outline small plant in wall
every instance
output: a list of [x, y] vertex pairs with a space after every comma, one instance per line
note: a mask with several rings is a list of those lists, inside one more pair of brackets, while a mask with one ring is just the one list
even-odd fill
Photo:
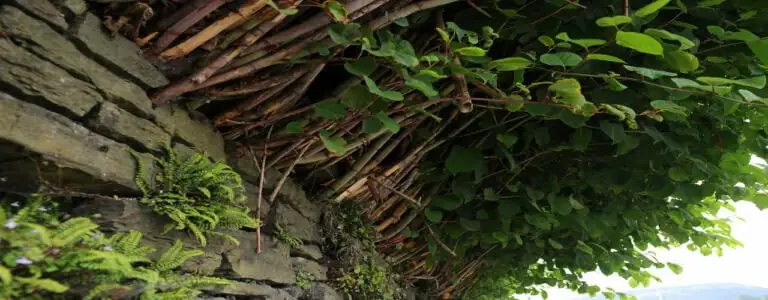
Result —
[[166, 147], [166, 155], [162, 157], [153, 156], [155, 162], [160, 168], [152, 183], [145, 180], [146, 167], [141, 164], [139, 159], [136, 183], [143, 193], [142, 203], [152, 207], [155, 212], [170, 218], [173, 222], [167, 225], [166, 232], [173, 229], [180, 230], [187, 230], [193, 234], [204, 247], [207, 243], [207, 236], [218, 235], [227, 238], [236, 244], [240, 244], [234, 237], [214, 230], [223, 228], [228, 229], [253, 228], [259, 227], [259, 220], [249, 216], [249, 209], [241, 203], [246, 199], [241, 178], [231, 167], [220, 161], [212, 162], [204, 154], [196, 153], [185, 159], [180, 158], [178, 153], [170, 147]]
[[225, 279], [212, 277], [180, 275], [177, 269], [187, 259], [202, 254], [200, 250], [184, 251], [179, 240], [155, 261], [146, 256], [156, 250], [140, 244], [142, 236], [140, 232], [118, 233], [109, 237], [98, 230], [98, 225], [85, 217], [76, 217], [64, 221], [54, 212], [53, 205], [48, 199], [38, 195], [32, 195], [23, 207], [19, 202], [3, 201], [5, 205], [0, 206], [0, 287], [0, 299], [108, 299], [125, 298], [148, 299], [191, 299], [200, 294], [199, 287], [231, 284]]

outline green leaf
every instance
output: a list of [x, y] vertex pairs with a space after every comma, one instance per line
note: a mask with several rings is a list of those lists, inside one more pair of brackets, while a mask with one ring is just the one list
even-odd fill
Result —
[[332, 137], [330, 133], [326, 130], [322, 130], [319, 134], [322, 141], [325, 146], [329, 151], [334, 153], [338, 155], [342, 155], [346, 152], [345, 145], [346, 147], [346, 142], [343, 138], [339, 137]]
[[679, 265], [674, 263], [667, 263], [667, 265], [672, 272], [677, 275], [681, 274], [683, 271], [683, 270], [682, 266]]
[[572, 208], [578, 210], [584, 209], [584, 208], [583, 204], [573, 197], [573, 195], [570, 195], [569, 198], [569, 202]]
[[551, 37], [544, 35], [538, 37], [538, 41], [545, 46], [549, 47], [554, 46], [555, 42], [554, 41]]
[[649, 103], [652, 107], [661, 111], [666, 112], [683, 115], [683, 116], [687, 116], [688, 110], [684, 107], [678, 105], [673, 102], [665, 100], [656, 100]]
[[627, 16], [620, 15], [618, 16], [609, 17], [605, 17], [599, 18], [596, 22], [596, 24], [601, 27], [608, 27], [613, 26], [615, 27], [622, 24], [631, 23], [633, 19]]
[[608, 84], [609, 89], [615, 91], [623, 91], [627, 89], [628, 87], [612, 77], [603, 77], [604, 81]]
[[206, 196], [206, 198], [210, 199], [211, 197], [211, 191], [204, 187], [198, 186], [197, 189]]
[[360, 109], [366, 107], [369, 103], [373, 101], [373, 94], [365, 87], [360, 84], [355, 84], [346, 89], [342, 97], [341, 103], [350, 108], [355, 109]]
[[293, 7], [283, 9], [279, 8], [273, 0], [268, 0], [266, 4], [270, 6], [281, 13], [287, 15], [293, 15], [297, 14], [299, 10], [295, 8], [291, 8]]
[[367, 134], [371, 134], [379, 132], [384, 126], [382, 122], [377, 119], [364, 119], [363, 122], [362, 126], [363, 132]]
[[619, 145], [617, 151], [616, 156], [618, 156], [626, 154], [638, 147], [640, 143], [639, 139], [632, 136], [627, 135], [624, 139]]
[[538, 228], [549, 231], [551, 228], [551, 224], [547, 218], [543, 215], [539, 214], [525, 214], [523, 218], [527, 221], [526, 222]]
[[480, 222], [476, 220], [471, 220], [464, 218], [460, 218], [460, 225], [465, 229], [468, 231], [479, 231], [480, 229]]
[[683, 78], [674, 78], [670, 79], [680, 88], [685, 88], [690, 87], [695, 89], [704, 91], [709, 92], [714, 92], [719, 95], [724, 95], [730, 93], [732, 89], [732, 86], [717, 86], [703, 85], [699, 83], [689, 79]]
[[541, 55], [539, 59], [543, 63], [552, 66], [573, 67], [578, 65], [582, 60], [582, 59], [578, 54], [570, 52], [560, 52], [556, 53], [549, 53]]
[[378, 66], [373, 56], [366, 56], [361, 58], [354, 62], [344, 64], [345, 69], [350, 73], [359, 76], [370, 76], [375, 70]]
[[337, 120], [345, 117], [347, 113], [346, 108], [343, 104], [327, 100], [316, 103], [315, 106], [315, 116], [323, 118], [329, 120]]
[[484, 165], [484, 159], [482, 153], [477, 149], [466, 148], [457, 144], [452, 149], [448, 157], [445, 162], [446, 168], [454, 175], [461, 173], [470, 172], [483, 165]]
[[432, 222], [439, 222], [442, 220], [443, 216], [443, 212], [439, 210], [432, 210], [429, 208], [424, 208], [424, 213], [427, 219]]
[[616, 34], [616, 41], [617, 45], [632, 49], [643, 53], [660, 56], [663, 55], [663, 47], [657, 40], [650, 36], [642, 33], [632, 32], [618, 31]]
[[534, 137], [537, 145], [541, 147], [546, 146], [550, 141], [550, 137], [549, 132], [547, 127], [538, 127], [534, 132]]
[[404, 98], [403, 94], [397, 91], [384, 91], [378, 88], [377, 84], [373, 80], [366, 76], [364, 80], [367, 86], [371, 92], [384, 98], [389, 100], [398, 101], [402, 101]]
[[488, 213], [484, 210], [479, 210], [476, 212], [475, 219], [478, 220], [487, 220], [489, 217]]
[[435, 90], [431, 83], [426, 82], [415, 78], [406, 78], [405, 82], [406, 86], [414, 88], [420, 91], [428, 97], [433, 97], [439, 94], [437, 90]]
[[548, 239], [549, 244], [554, 248], [558, 250], [564, 249], [563, 248], [562, 244], [550, 238], [551, 239]]
[[657, 0], [641, 8], [634, 12], [635, 17], [641, 17], [641, 18], [652, 14], [658, 11], [669, 3], [672, 0]]
[[532, 116], [540, 116], [548, 114], [553, 108], [550, 106], [542, 104], [526, 103], [524, 105], [524, 110]]
[[567, 215], [571, 213], [573, 209], [568, 199], [562, 197], [549, 195], [548, 200], [552, 208], [552, 211], [557, 213], [561, 215]]
[[731, 84], [745, 86], [754, 88], [759, 89], [763, 89], [766, 85], [766, 75], [762, 75], [746, 79], [741, 79], [737, 80], [724, 78], [712, 77], [699, 77], [695, 79], [699, 81], [707, 84], [714, 85], [726, 85]]
[[514, 135], [501, 134], [497, 134], [496, 136], [497, 140], [503, 144], [506, 148], [510, 148], [516, 144], [518, 140], [518, 137]]
[[741, 89], [737, 91], [739, 92], [739, 93], [746, 101], [750, 102], [755, 101], [759, 101], [764, 103], [768, 103], [768, 99], [762, 98], [750, 91], [745, 89]]
[[673, 77], [678, 75], [678, 74], [670, 72], [659, 70], [640, 67], [636, 67], [628, 65], [624, 65], [624, 68], [628, 70], [639, 74], [652, 79], [657, 79], [663, 77]]
[[699, 67], [699, 61], [697, 57], [685, 51], [676, 50], [672, 51], [665, 52], [664, 59], [668, 64], [678, 71], [684, 73], [689, 73], [698, 69]]
[[469, 47], [464, 47], [456, 49], [453, 51], [456, 53], [463, 56], [471, 56], [476, 57], [485, 55], [487, 51], [483, 49], [478, 47], [471, 46]]
[[[581, 241], [577, 241], [577, 245], [576, 248], [592, 256], [594, 255], [593, 253], [593, 249], [583, 242]], [[609, 298], [607, 299], [611, 299], [613, 298]]]
[[570, 139], [572, 146], [575, 150], [581, 151], [585, 151], [588, 147], [591, 142], [592, 138], [592, 129], [581, 127], [583, 128], [577, 128], [571, 136]]
[[292, 121], [287, 124], [284, 131], [287, 133], [292, 134], [299, 134], [303, 133], [303, 132], [302, 128], [309, 122], [305, 120], [295, 120], [297, 121]]
[[408, 19], [404, 17], [402, 18], [398, 18], [393, 21], [396, 24], [402, 27], [408, 27], [409, 25]]
[[764, 65], [768, 65], [768, 39], [764, 40], [761, 40], [749, 42], [747, 44], [750, 49], [758, 58]]
[[1, 280], [4, 285], [10, 285], [12, 280], [12, 275], [9, 269], [4, 266], [0, 265], [0, 282]]
[[327, 1], [323, 3], [323, 5], [327, 13], [328, 11], [333, 19], [338, 22], [347, 22], [347, 10], [344, 4], [337, 1]]
[[462, 200], [456, 196], [451, 195], [449, 196], [436, 196], [432, 197], [432, 204], [439, 207], [449, 211], [457, 210], [455, 209], [459, 208], [462, 204]]
[[682, 169], [677, 167], [673, 167], [668, 170], [668, 175], [672, 180], [680, 182], [686, 181], [690, 178], [688, 174], [685, 170]]
[[586, 99], [584, 97], [581, 92], [581, 85], [576, 79], [569, 78], [563, 79], [557, 81], [553, 84], [549, 86], [548, 90], [554, 93], [558, 96], [552, 100], [556, 102], [565, 104], [570, 105], [575, 109], [579, 109], [586, 103]]
[[498, 71], [514, 71], [524, 69], [529, 67], [534, 63], [526, 58], [518, 57], [510, 57], [507, 58], [491, 61], [488, 66], [492, 69], [496, 69]]
[[606, 41], [601, 39], [572, 39], [566, 32], [562, 32], [555, 36], [558, 39], [571, 43], [578, 45], [586, 49], [593, 46], [602, 45], [606, 43]]
[[483, 194], [484, 200], [489, 201], [498, 201], [499, 199], [499, 197], [492, 188], [484, 188], [483, 190]]
[[587, 60], [598, 60], [603, 61], [620, 63], [624, 64], [627, 63], [623, 60], [617, 57], [609, 55], [599, 54], [588, 54], [586, 57]]
[[362, 26], [356, 23], [345, 24], [341, 23], [335, 23], [328, 26], [328, 33], [331, 38], [335, 43], [340, 44], [350, 45], [356, 42], [359, 37], [358, 33], [361, 30]]
[[757, 194], [746, 200], [752, 202], [756, 205], [758, 209], [764, 210], [768, 210], [768, 195], [764, 194]]
[[24, 283], [36, 289], [39, 289], [55, 293], [62, 293], [70, 289], [65, 285], [51, 279], [43, 278], [45, 279], [29, 278], [17, 277], [14, 279], [19, 282]]
[[626, 137], [626, 133], [625, 133], [623, 125], [604, 120], [600, 122], [600, 128], [606, 135], [610, 137], [614, 144], [618, 144], [622, 142]]
[[719, 5], [725, 2], [727, 0], [701, 0], [703, 1], [699, 1], [697, 5], [699, 7], [706, 8]]
[[400, 129], [400, 125], [395, 121], [389, 117], [386, 113], [382, 112], [378, 112], [375, 117], [380, 121], [393, 133], [397, 133]]
[[645, 34], [662, 39], [678, 41], [680, 44], [679, 50], [686, 50], [694, 47], [695, 43], [689, 39], [680, 35], [672, 33], [668, 31], [659, 29], [649, 28], [644, 31]]

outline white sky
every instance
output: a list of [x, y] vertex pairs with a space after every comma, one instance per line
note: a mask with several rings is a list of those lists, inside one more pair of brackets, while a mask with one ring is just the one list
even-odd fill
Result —
[[[706, 257], [697, 252], [692, 252], [684, 248], [656, 252], [658, 259], [663, 262], [676, 262], [685, 268], [682, 274], [676, 275], [667, 269], [654, 269], [650, 271], [662, 279], [662, 283], [651, 282], [649, 288], [669, 286], [676, 286], [709, 283], [735, 283], [768, 288], [768, 246], [768, 210], [761, 211], [751, 202], [740, 201], [735, 203], [736, 213], [743, 221], [734, 218], [732, 225], [732, 236], [743, 243], [744, 247], [733, 249], [725, 249], [723, 257], [719, 257], [715, 254]], [[604, 287], [611, 287], [619, 291], [631, 289], [625, 280], [615, 275], [608, 277], [599, 272], [591, 272], [584, 277], [587, 282]], [[558, 289], [548, 290], [550, 300], [566, 300], [578, 298], [583, 296], [568, 290]], [[538, 296], [528, 299], [542, 299]]]

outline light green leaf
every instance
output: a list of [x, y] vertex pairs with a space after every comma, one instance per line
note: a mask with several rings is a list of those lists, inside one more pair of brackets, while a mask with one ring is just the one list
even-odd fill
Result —
[[673, 167], [668, 170], [668, 175], [672, 180], [680, 182], [689, 180], [689, 174], [682, 169], [677, 167]]
[[636, 67], [628, 65], [624, 65], [624, 68], [628, 70], [639, 74], [651, 79], [657, 79], [663, 77], [673, 77], [678, 75], [678, 74], [670, 72], [659, 70], [640, 67]]
[[429, 208], [424, 208], [424, 213], [427, 219], [432, 222], [439, 222], [442, 220], [443, 216], [443, 212], [439, 210], [432, 210]]
[[518, 137], [514, 135], [502, 134], [497, 134], [496, 137], [498, 141], [502, 143], [505, 147], [510, 148], [516, 144], [518, 140]]
[[611, 90], [616, 91], [622, 91], [627, 89], [628, 87], [620, 82], [616, 79], [612, 77], [604, 77], [603, 79], [605, 80]]
[[338, 22], [347, 22], [347, 10], [345, 5], [337, 1], [327, 1], [323, 3], [325, 11], [330, 13], [331, 17]]
[[758, 209], [764, 210], [768, 209], [768, 195], [764, 194], [757, 194], [746, 200], [752, 202], [756, 205]]
[[572, 39], [566, 32], [562, 32], [558, 34], [557, 33], [556, 38], [558, 39], [578, 45], [586, 49], [593, 46], [602, 45], [606, 43], [606, 41], [601, 39]]
[[644, 33], [649, 35], [655, 37], [662, 39], [678, 41], [680, 44], [680, 48], [677, 50], [686, 50], [694, 47], [695, 43], [689, 39], [683, 36], [669, 32], [670, 31], [658, 29], [650, 28], [646, 29]]
[[34, 288], [43, 290], [55, 293], [62, 293], [70, 289], [65, 285], [51, 279], [43, 278], [45, 279], [30, 278], [18, 277], [18, 276], [14, 278], [17, 281], [29, 285]]
[[591, 142], [592, 138], [592, 130], [588, 128], [580, 127], [582, 128], [577, 128], [571, 136], [570, 139], [572, 146], [575, 150], [581, 151], [585, 151], [588, 147]]
[[433, 97], [438, 95], [438, 91], [434, 89], [431, 83], [425, 81], [410, 77], [411, 78], [406, 78], [405, 82], [406, 86], [414, 88], [420, 91], [428, 97]]
[[760, 40], [760, 37], [749, 31], [742, 29], [741, 29], [737, 32], [725, 32], [720, 38], [725, 41], [730, 40], [735, 40], [747, 42], [751, 42]]
[[705, 8], [719, 5], [725, 2], [727, 0], [703, 0], [698, 2], [697, 6]]
[[210, 199], [211, 197], [211, 192], [207, 188], [200, 186], [198, 186], [197, 189], [206, 196], [206, 198]]
[[678, 71], [684, 73], [689, 73], [698, 69], [699, 67], [699, 61], [697, 57], [687, 52], [679, 50], [665, 52], [664, 59], [668, 64]]
[[667, 265], [672, 272], [677, 275], [681, 274], [683, 271], [683, 267], [677, 264], [673, 263], [667, 263]]
[[399, 132], [400, 128], [400, 126], [397, 122], [392, 119], [384, 112], [379, 112], [376, 114], [376, 118], [384, 124], [391, 132], [395, 133]]
[[404, 98], [403, 94], [397, 91], [384, 91], [378, 88], [377, 84], [373, 80], [366, 76], [364, 79], [365, 82], [371, 92], [389, 100], [402, 101]]
[[562, 244], [550, 238], [551, 239], [548, 239], [549, 244], [554, 248], [558, 250], [564, 249], [563, 248]]
[[484, 165], [484, 159], [482, 153], [477, 149], [467, 148], [456, 144], [452, 149], [445, 163], [447, 169], [454, 175], [461, 173], [470, 172], [483, 165]]
[[572, 208], [578, 210], [584, 209], [584, 208], [583, 204], [573, 197], [573, 195], [570, 195], [569, 198], [569, 202]]
[[707, 84], [714, 85], [726, 85], [731, 84], [745, 86], [754, 88], [759, 89], [763, 89], [766, 85], [766, 75], [762, 75], [746, 79], [741, 79], [737, 80], [724, 78], [712, 77], [699, 77], [695, 79], [699, 81]]
[[652, 107], [661, 111], [666, 112], [683, 115], [683, 116], [687, 116], [688, 110], [684, 107], [678, 105], [673, 102], [665, 100], [656, 100], [649, 103]]
[[484, 188], [483, 190], [483, 194], [484, 200], [489, 201], [498, 201], [499, 199], [499, 197], [493, 189], [494, 188]]
[[586, 99], [584, 97], [581, 92], [581, 87], [580, 83], [576, 80], [571, 78], [563, 79], [557, 81], [553, 84], [549, 86], [548, 91], [555, 93], [558, 97], [552, 99], [556, 102], [571, 105], [575, 109], [579, 109], [586, 103]]
[[703, 85], [699, 83], [689, 79], [685, 78], [673, 78], [671, 79], [679, 88], [686, 88], [688, 87], [704, 91], [710, 92], [714, 91], [717, 95], [723, 95], [728, 94], [732, 90], [732, 86], [717, 86]]
[[268, 0], [266, 4], [270, 6], [281, 13], [287, 15], [293, 15], [297, 14], [299, 10], [295, 8], [291, 7], [282, 9], [272, 0]]
[[0, 281], [2, 281], [2, 283], [6, 285], [10, 285], [12, 280], [12, 275], [9, 269], [2, 265], [0, 265]]
[[335, 23], [328, 26], [328, 33], [331, 38], [335, 43], [349, 45], [355, 43], [359, 38], [357, 34], [362, 28], [360, 24], [354, 23], [347, 24], [339, 23]]
[[632, 32], [618, 31], [616, 35], [616, 43], [621, 46], [635, 50], [643, 53], [660, 56], [663, 55], [663, 47], [657, 40], [650, 36], [642, 33]]
[[747, 101], [750, 102], [755, 101], [759, 101], [764, 103], [768, 103], [768, 99], [762, 98], [750, 91], [745, 89], [739, 89], [738, 91], [741, 96]]
[[346, 116], [346, 108], [343, 104], [326, 100], [315, 104], [315, 116], [323, 118], [329, 120], [337, 120], [342, 118]]
[[360, 109], [366, 107], [373, 99], [373, 94], [365, 87], [360, 84], [355, 84], [346, 89], [342, 97], [341, 103], [345, 105], [350, 108], [356, 109]]
[[396, 24], [402, 27], [407, 27], [409, 26], [409, 22], [407, 18], [403, 17], [404, 18], [398, 18], [393, 21]]
[[554, 46], [555, 42], [554, 41], [551, 37], [544, 35], [538, 37], [538, 41], [545, 46], [549, 47]]
[[611, 122], [604, 120], [600, 122], [600, 129], [609, 137], [610, 137], [614, 144], [618, 144], [622, 142], [626, 138], [626, 134], [624, 128], [621, 124]]
[[338, 155], [342, 155], [346, 152], [345, 145], [346, 147], [346, 142], [343, 138], [339, 137], [332, 137], [330, 133], [326, 130], [322, 130], [319, 134], [322, 142], [329, 151], [334, 153]]
[[465, 47], [459, 48], [454, 50], [454, 52], [464, 56], [472, 56], [474, 57], [479, 56], [483, 56], [485, 55], [487, 51], [483, 49], [478, 47], [471, 46], [469, 47]]
[[560, 52], [556, 53], [549, 53], [541, 55], [539, 59], [543, 63], [552, 66], [573, 67], [578, 65], [582, 60], [582, 59], [578, 54], [570, 52]]
[[597, 20], [596, 23], [598, 26], [603, 27], [617, 26], [622, 24], [631, 23], [633, 19], [627, 16], [619, 15], [620, 16], [607, 17], [603, 17]]
[[370, 76], [374, 72], [378, 65], [373, 57], [369, 56], [366, 56], [361, 58], [354, 62], [344, 64], [345, 69], [350, 73], [359, 76]]
[[498, 71], [514, 71], [524, 69], [529, 67], [534, 63], [526, 58], [518, 57], [510, 57], [507, 58], [496, 60], [489, 62], [489, 67]]
[[450, 37], [447, 32], [440, 28], [435, 28], [436, 30], [439, 34], [443, 40], [443, 41], [447, 42], [450, 41]]
[[672, 0], [657, 0], [641, 8], [634, 12], [634, 15], [641, 18], [654, 13], [658, 11], [669, 3]]
[[292, 121], [287, 124], [284, 130], [284, 132], [291, 134], [299, 134], [303, 133], [303, 132], [302, 128], [309, 122], [305, 120], [295, 120], [297, 121]]
[[623, 60], [617, 57], [609, 55], [601, 54], [588, 54], [586, 57], [587, 60], [598, 60], [603, 61], [620, 63], [624, 64], [627, 63]]
[[[578, 249], [590, 255], [593, 255], [593, 249], [583, 242], [581, 241], [577, 241], [577, 249]], [[611, 299], [610, 297], [609, 299]]]

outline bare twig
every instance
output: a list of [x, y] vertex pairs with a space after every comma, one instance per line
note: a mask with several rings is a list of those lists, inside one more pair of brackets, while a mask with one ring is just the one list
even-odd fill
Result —
[[270, 196], [269, 201], [271, 203], [273, 203], [277, 196], [284, 183], [287, 179], [289, 175], [295, 167], [296, 163], [304, 154], [309, 148], [312, 144], [311, 143], [307, 143], [307, 144], [302, 150], [297, 157], [293, 162], [290, 167], [286, 170]]
[[196, 2], [189, 3], [188, 6], [195, 7], [196, 9], [182, 18], [167, 30], [158, 40], [155, 44], [153, 49], [156, 53], [160, 53], [166, 48], [180, 35], [199, 21], [228, 1], [225, 0], [210, 0], [202, 6], [198, 7]]
[[[258, 217], [261, 217], [262, 195], [264, 180], [266, 166], [267, 154], [267, 147], [265, 143], [264, 149], [264, 153], [260, 169], [260, 178], [258, 192], [258, 196], [257, 213]], [[261, 225], [257, 229], [257, 239], [256, 254], [260, 253], [261, 249]], [[274, 127], [270, 127], [267, 136], [267, 142], [271, 136], [272, 128]]]
[[421, 203], [417, 200], [406, 194], [384, 183], [374, 176], [370, 176], [370, 179], [378, 184], [383, 187], [389, 190], [408, 201], [418, 206], [421, 206]]
[[443, 243], [437, 236], [428, 224], [425, 225], [430, 234], [436, 242], [439, 245], [453, 256], [457, 256], [455, 252]]

